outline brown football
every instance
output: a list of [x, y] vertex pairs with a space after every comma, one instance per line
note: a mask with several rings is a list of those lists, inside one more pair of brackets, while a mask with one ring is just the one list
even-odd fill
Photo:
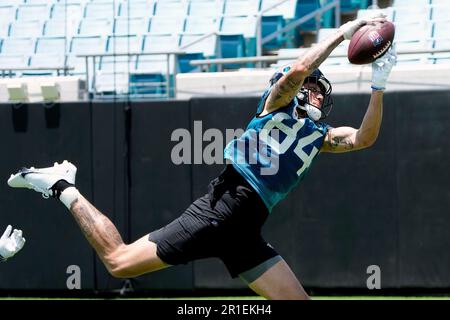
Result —
[[395, 33], [395, 27], [393, 23], [388, 21], [381, 23], [377, 23], [374, 25], [367, 25], [362, 27], [356, 32], [355, 32], [350, 41], [348, 48], [348, 59], [350, 63], [359, 65], [371, 63], [378, 58], [384, 55], [390, 47], [392, 45]]

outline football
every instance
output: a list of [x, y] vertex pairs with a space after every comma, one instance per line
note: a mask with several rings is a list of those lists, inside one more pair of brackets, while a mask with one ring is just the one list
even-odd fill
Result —
[[378, 58], [384, 55], [390, 47], [392, 45], [395, 33], [395, 27], [393, 23], [388, 21], [381, 23], [377, 23], [374, 25], [367, 25], [362, 27], [356, 32], [355, 32], [350, 41], [348, 48], [348, 59], [350, 63], [359, 65], [371, 63]]

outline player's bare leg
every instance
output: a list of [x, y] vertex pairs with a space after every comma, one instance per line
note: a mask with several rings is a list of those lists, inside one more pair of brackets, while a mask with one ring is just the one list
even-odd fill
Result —
[[53, 167], [39, 169], [33, 168], [23, 168], [17, 173], [12, 175], [8, 180], [8, 185], [15, 188], [28, 188], [42, 193], [44, 198], [54, 197], [59, 198], [64, 205], [69, 209], [89, 242], [112, 275], [118, 277], [134, 277], [149, 272], [168, 267], [156, 254], [156, 244], [147, 240], [147, 235], [128, 245], [124, 243], [117, 229], [109, 219], [84, 198], [74, 186], [77, 168], [69, 162], [65, 161], [61, 164], [55, 163]]
[[311, 300], [305, 291], [293, 272], [285, 261], [281, 260], [274, 265], [254, 281], [249, 284], [249, 287], [259, 295], [272, 300]]
[[[78, 193], [77, 198], [70, 203], [70, 210], [87, 240], [95, 250], [102, 261], [110, 273], [116, 277], [126, 278], [133, 277], [149, 272], [158, 270], [168, 266], [156, 255], [156, 244], [149, 241], [147, 235], [128, 245], [124, 243], [117, 229], [112, 222], [80, 194]], [[78, 192], [72, 187], [67, 189], [60, 196], [64, 199], [65, 193]]]

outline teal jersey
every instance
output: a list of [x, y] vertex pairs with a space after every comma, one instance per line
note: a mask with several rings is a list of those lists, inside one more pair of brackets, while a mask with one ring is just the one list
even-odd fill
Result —
[[263, 200], [269, 211], [291, 191], [305, 176], [314, 160], [318, 154], [329, 126], [320, 122], [315, 122], [308, 118], [298, 118], [296, 111], [298, 104], [297, 97], [288, 105], [264, 116], [258, 116], [262, 111], [265, 100], [270, 92], [269, 88], [264, 94], [258, 107], [257, 115], [251, 120], [242, 136], [229, 142], [224, 151], [224, 158], [230, 160], [234, 167], [252, 186]]

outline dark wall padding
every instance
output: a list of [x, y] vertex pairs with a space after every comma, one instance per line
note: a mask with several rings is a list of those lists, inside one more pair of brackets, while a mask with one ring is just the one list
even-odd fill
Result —
[[[8, 223], [23, 229], [28, 241], [23, 251], [10, 261], [0, 265], [0, 288], [49, 290], [65, 288], [67, 265], [76, 264], [82, 268], [82, 288], [104, 291], [119, 290], [126, 282], [112, 278], [90, 248], [73, 219], [61, 204], [51, 199], [44, 202], [36, 192], [10, 189], [5, 183], [9, 175], [21, 166], [45, 166], [64, 159], [72, 160], [78, 167], [77, 185], [84, 195], [112, 220], [127, 242], [135, 240], [168, 223], [180, 215], [191, 202], [206, 193], [208, 182], [223, 170], [224, 164], [173, 164], [171, 157], [172, 148], [179, 142], [171, 140], [172, 131], [185, 128], [194, 137], [194, 121], [202, 121], [201, 134], [212, 127], [220, 130], [245, 128], [255, 111], [258, 97], [235, 98], [197, 98], [187, 101], [119, 102], [100, 102], [56, 105], [49, 109], [36, 103], [18, 107], [0, 105], [0, 134], [3, 144], [0, 171], [4, 181], [0, 186], [0, 210], [3, 229]], [[263, 230], [264, 237], [279, 251], [306, 288], [366, 288], [367, 266], [378, 265], [381, 269], [381, 288], [450, 288], [449, 264], [450, 231], [450, 177], [448, 167], [450, 156], [446, 134], [450, 117], [450, 91], [416, 92], [386, 92], [384, 99], [384, 112], [381, 132], [375, 145], [367, 150], [341, 154], [321, 154], [309, 172], [309, 176], [282, 202], [274, 209]], [[207, 259], [141, 276], [130, 282], [134, 290], [224, 288], [244, 288], [244, 284], [238, 279], [232, 280], [219, 259]], [[370, 96], [366, 94], [335, 95], [335, 108], [327, 121], [335, 127], [344, 125], [358, 127], [364, 115]]]

